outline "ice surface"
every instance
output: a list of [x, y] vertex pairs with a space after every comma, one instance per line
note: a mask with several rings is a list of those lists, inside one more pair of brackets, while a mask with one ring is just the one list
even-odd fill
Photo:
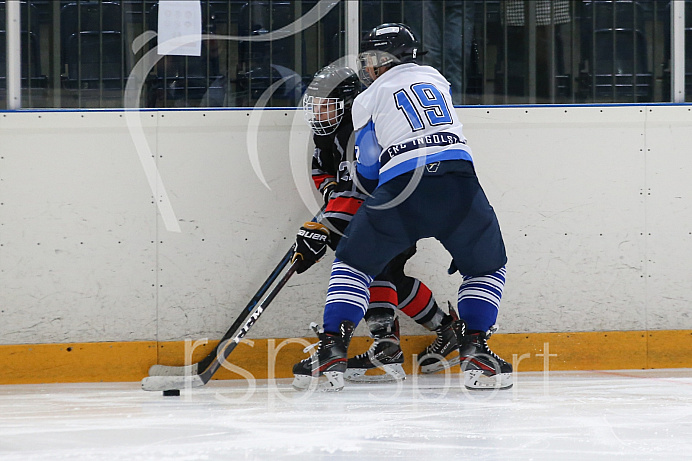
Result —
[[342, 393], [300, 393], [290, 388], [290, 380], [256, 381], [253, 388], [245, 380], [213, 381], [204, 388], [183, 391], [181, 397], [163, 397], [161, 392], [142, 392], [139, 383], [16, 385], [0, 386], [0, 460], [158, 460], [396, 460], [400, 459], [461, 460], [637, 460], [692, 459], [692, 369], [671, 370], [527, 373], [515, 374], [515, 388], [504, 391], [463, 391], [457, 375], [411, 376], [402, 384], [348, 384]]

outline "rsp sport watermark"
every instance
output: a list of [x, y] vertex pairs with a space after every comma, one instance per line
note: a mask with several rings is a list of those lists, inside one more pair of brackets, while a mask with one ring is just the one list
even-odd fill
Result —
[[[123, 101], [125, 109], [125, 120], [132, 140], [160, 215], [167, 231], [172, 232], [182, 232], [166, 189], [164, 180], [159, 171], [156, 160], [145, 134], [141, 103], [143, 91], [147, 82], [146, 78], [165, 55], [165, 50], [177, 47], [184, 47], [207, 40], [245, 42], [270, 42], [294, 36], [314, 25], [339, 4], [343, 0], [320, 0], [311, 9], [291, 23], [279, 29], [262, 34], [243, 35], [195, 34], [176, 37], [153, 46], [135, 63], [127, 79]], [[247, 154], [255, 174], [265, 187], [270, 188], [262, 172], [259, 161], [258, 135], [261, 122], [261, 109], [266, 107], [271, 97], [282, 84], [286, 83], [287, 77], [274, 82], [259, 97], [253, 106], [248, 108], [251, 113], [246, 135]], [[315, 213], [321, 206], [313, 196], [310, 179], [301, 174], [295, 174], [299, 169], [292, 167], [298, 163], [304, 168], [307, 161], [305, 144], [297, 148], [290, 148], [290, 153], [293, 175], [301, 199], [309, 210]], [[132, 40], [131, 49], [134, 55], [143, 50], [145, 46], [157, 37], [157, 32], [148, 29]], [[352, 56], [339, 59], [332, 64], [343, 65], [356, 59]], [[290, 145], [295, 145], [293, 138]]]
[[[550, 385], [550, 360], [558, 355], [550, 352], [550, 342], [544, 342], [542, 350], [512, 355], [512, 387], [507, 389], [496, 387], [489, 387], [485, 389], [468, 389], [464, 383], [464, 374], [444, 357], [439, 357], [444, 365], [444, 369], [434, 374], [422, 374], [417, 363], [417, 355], [413, 354], [406, 358], [412, 364], [412, 372], [403, 380], [373, 381], [367, 386], [357, 383], [346, 382], [343, 392], [358, 392], [360, 397], [383, 403], [397, 403], [403, 398], [421, 401], [442, 401], [448, 398], [461, 398], [481, 402], [500, 398], [504, 400], [517, 398], [522, 386], [522, 362], [531, 361], [530, 370], [542, 372], [542, 389], [545, 396], [549, 395]], [[286, 347], [297, 345], [304, 348], [304, 352], [313, 348], [314, 344], [305, 338], [290, 338], [280, 340], [266, 339], [266, 361], [264, 365], [254, 364], [252, 368], [267, 366], [262, 372], [262, 378], [258, 378], [250, 371], [234, 363], [232, 355], [228, 360], [218, 357], [221, 367], [240, 378], [223, 381], [224, 385], [212, 386], [214, 398], [224, 403], [237, 404], [265, 398], [269, 407], [274, 403], [289, 403], [294, 404], [313, 397], [317, 394], [335, 394], [313, 385], [306, 390], [297, 390], [292, 387], [289, 379], [284, 376], [277, 377], [277, 369], [279, 365], [285, 365], [286, 359], [280, 356]], [[193, 368], [195, 351], [208, 345], [209, 341], [205, 338], [198, 340], [186, 339], [184, 351], [185, 363], [189, 377], [193, 376]], [[239, 342], [236, 354], [243, 354], [242, 348], [253, 348], [257, 345], [255, 340], [243, 339]], [[188, 385], [183, 390], [183, 399], [190, 401], [194, 399], [195, 392], [192, 385], [192, 380], [188, 380]], [[381, 385], [386, 392], [372, 392], [373, 384], [379, 390]], [[536, 391], [536, 380], [532, 379], [532, 396]], [[541, 367], [536, 367], [536, 359], [540, 359], [542, 363]], [[220, 344], [217, 350], [222, 351], [224, 344]], [[456, 353], [447, 357], [451, 362]]]
[[[153, 197], [166, 230], [170, 232], [181, 232], [180, 225], [167, 191], [165, 180], [160, 173], [154, 154], [145, 134], [144, 121], [154, 115], [143, 115], [142, 97], [147, 81], [147, 77], [170, 50], [180, 47], [184, 48], [202, 41], [270, 42], [295, 36], [316, 24], [344, 0], [319, 0], [312, 8], [289, 24], [278, 29], [261, 34], [241, 35], [206, 34], [201, 33], [179, 36], [160, 42], [146, 51], [134, 65], [127, 79], [123, 100], [125, 121]], [[302, 128], [291, 130], [288, 149], [292, 177], [301, 201], [314, 216], [320, 210], [321, 204], [315, 195], [313, 184], [306, 171], [310, 156], [302, 111], [294, 110], [293, 126]], [[272, 190], [263, 174], [260, 162], [260, 129], [262, 122], [263, 109], [267, 107], [273, 95], [294, 77], [289, 75], [275, 81], [259, 96], [251, 107], [247, 107], [249, 116], [246, 134], [247, 155], [255, 175], [267, 189]], [[408, 198], [419, 182], [425, 166], [421, 164], [415, 169], [409, 185], [388, 203], [376, 205], [380, 209], [394, 207]], [[131, 46], [132, 53], [137, 54], [159, 36], [156, 31], [148, 30], [133, 39]], [[356, 55], [348, 54], [328, 64], [337, 67], [351, 67], [358, 61]], [[348, 161], [354, 164], [357, 154], [353, 148], [348, 151]]]

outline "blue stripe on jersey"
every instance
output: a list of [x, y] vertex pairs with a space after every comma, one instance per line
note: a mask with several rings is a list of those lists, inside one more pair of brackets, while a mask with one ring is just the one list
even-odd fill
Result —
[[380, 173], [380, 177], [379, 186], [395, 177], [413, 170], [419, 166], [446, 160], [463, 160], [472, 161], [471, 155], [465, 150], [457, 148], [453, 148], [427, 155], [423, 158], [419, 157], [415, 157], [393, 166]]
[[374, 124], [371, 119], [363, 128], [357, 131], [355, 145], [356, 145], [357, 171], [359, 175], [369, 180], [377, 180], [379, 173], [379, 157], [382, 149], [378, 142], [376, 137]]
[[506, 268], [503, 267], [494, 273], [489, 275], [473, 277], [468, 276], [464, 276], [458, 294], [458, 309], [459, 317], [465, 321], [468, 329], [486, 331], [496, 322], [500, 302], [502, 297], [506, 274]]
[[357, 325], [365, 314], [369, 301], [369, 286], [373, 278], [347, 264], [335, 259], [332, 268], [323, 318], [324, 330], [328, 332], [338, 332], [342, 320], [348, 320]]

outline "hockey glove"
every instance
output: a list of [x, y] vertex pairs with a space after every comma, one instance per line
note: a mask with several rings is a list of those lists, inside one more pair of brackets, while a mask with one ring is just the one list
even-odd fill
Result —
[[294, 253], [291, 262], [296, 264], [296, 272], [300, 274], [304, 272], [321, 259], [325, 254], [330, 234], [328, 228], [321, 224], [313, 222], [306, 222], [299, 230], [297, 234]]

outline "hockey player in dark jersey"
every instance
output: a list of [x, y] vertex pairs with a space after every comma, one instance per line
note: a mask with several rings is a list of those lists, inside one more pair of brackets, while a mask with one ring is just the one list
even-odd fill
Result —
[[[439, 308], [429, 288], [417, 279], [404, 274], [404, 265], [416, 252], [415, 244], [393, 259], [370, 286], [370, 299], [365, 319], [374, 341], [369, 350], [348, 360], [348, 368], [344, 376], [348, 380], [359, 382], [403, 379], [405, 375], [401, 365], [404, 360], [400, 347], [399, 322], [395, 315], [396, 308], [427, 329], [438, 333], [435, 341], [418, 355], [422, 371], [429, 373], [449, 366], [445, 357], [456, 349], [456, 338], [452, 329], [453, 318]], [[315, 147], [312, 162], [312, 176], [315, 186], [323, 196], [326, 204], [323, 223], [330, 229], [329, 247], [335, 249], [351, 219], [366, 198], [366, 194], [357, 188], [351, 177], [352, 171], [354, 142], [351, 115], [351, 105], [361, 85], [354, 71], [348, 68], [330, 65], [318, 72], [309, 87], [304, 98], [304, 112], [306, 120], [312, 128]], [[366, 375], [367, 370], [382, 368], [386, 374]], [[300, 363], [295, 367], [309, 369], [310, 362]]]
[[[433, 67], [417, 65], [416, 59], [420, 54], [420, 43], [408, 27], [402, 24], [383, 24], [373, 29], [363, 40], [358, 58], [360, 79], [367, 87], [353, 102], [351, 110], [355, 136], [356, 161], [353, 176], [362, 187], [370, 193], [351, 220], [336, 249], [324, 310], [324, 328], [315, 352], [303, 367], [294, 367], [294, 388], [309, 389], [317, 376], [324, 376], [328, 382], [317, 385], [322, 389], [341, 390], [344, 385], [348, 348], [355, 326], [366, 313], [370, 286], [376, 275], [382, 273], [391, 260], [421, 239], [433, 237], [440, 241], [452, 257], [452, 266], [462, 274], [463, 280], [459, 287], [457, 305], [459, 320], [453, 322], [465, 387], [472, 389], [507, 389], [513, 385], [512, 366], [488, 348], [487, 340], [496, 329], [495, 323], [505, 284], [507, 256], [498, 220], [476, 176], [472, 154], [451, 101], [450, 83]], [[318, 253], [325, 254], [316, 244], [311, 248]]]

